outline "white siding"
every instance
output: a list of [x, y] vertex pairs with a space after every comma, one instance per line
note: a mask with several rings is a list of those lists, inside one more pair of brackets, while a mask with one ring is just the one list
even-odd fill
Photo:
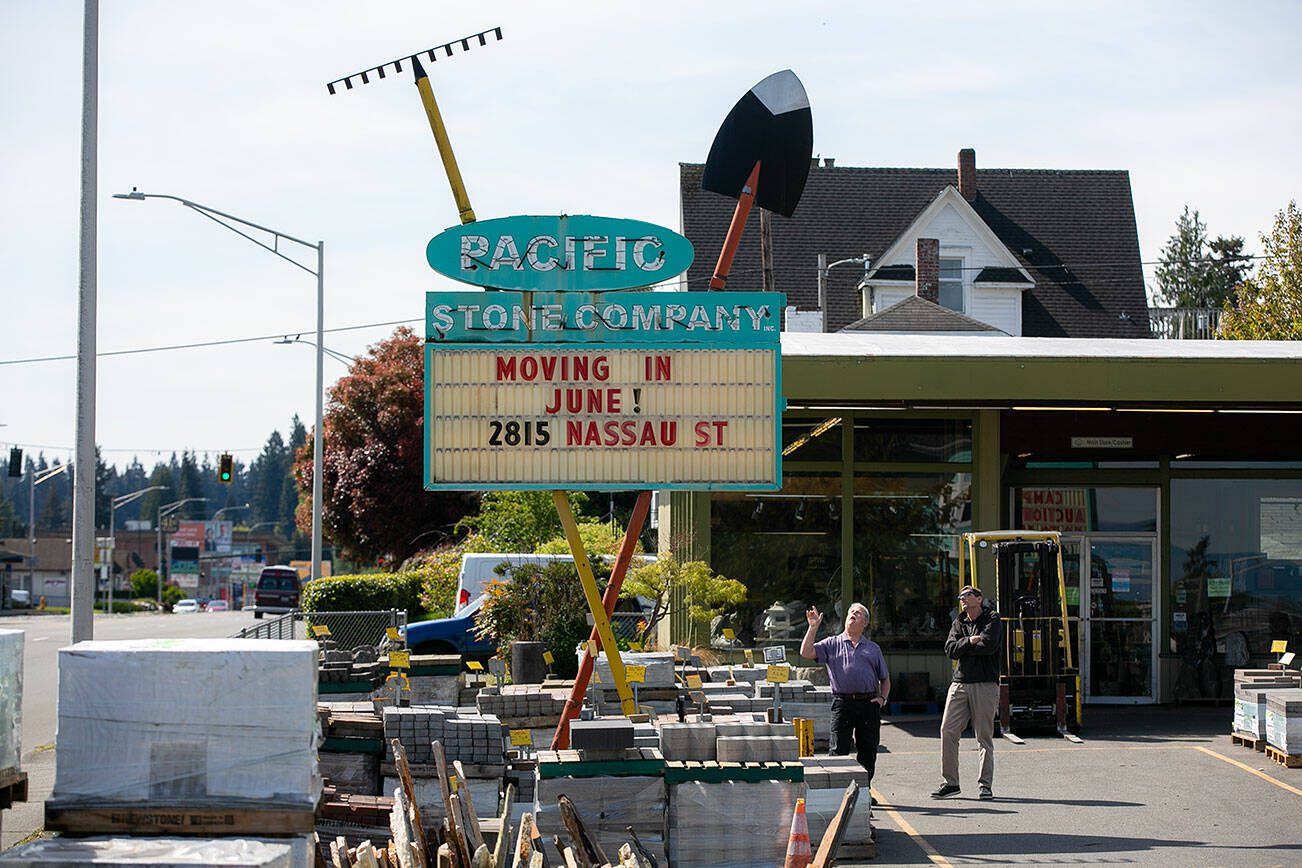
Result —
[[874, 292], [874, 310], [868, 313], [868, 315], [881, 312], [915, 294], [914, 289], [906, 287], [879, 287]]
[[1015, 337], [1022, 336], [1021, 303], [1021, 291], [1016, 289], [993, 289], [977, 287], [973, 289], [971, 296], [972, 302], [971, 318], [996, 327]]

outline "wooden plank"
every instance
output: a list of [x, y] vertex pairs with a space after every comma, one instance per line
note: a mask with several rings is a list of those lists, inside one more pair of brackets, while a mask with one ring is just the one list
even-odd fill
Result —
[[642, 862], [650, 868], [659, 868], [658, 860], [655, 857], [641, 842], [633, 826], [629, 825], [626, 830], [630, 837], [630, 841], [636, 853]]
[[356, 855], [355, 864], [360, 868], [379, 868], [379, 863], [375, 853], [374, 847], [370, 841], [363, 841], [356, 849]]
[[1276, 762], [1288, 768], [1295, 768], [1302, 767], [1302, 754], [1289, 754], [1279, 749], [1272, 745], [1267, 744], [1264, 751], [1266, 755]]
[[510, 826], [516, 789], [514, 784], [508, 783], [504, 794], [502, 812], [499, 818], [498, 832], [493, 855], [493, 865], [497, 868], [506, 868], [507, 848], [506, 843], [510, 837]]
[[532, 855], [532, 842], [531, 838], [533, 827], [533, 813], [525, 812], [522, 817], [509, 868], [527, 868]]
[[[476, 809], [475, 809], [469, 787], [465, 786], [461, 790], [461, 804], [465, 821], [465, 827], [469, 848], [472, 854], [480, 847], [484, 846], [484, 841]], [[459, 780], [465, 782], [467, 778], [460, 760], [455, 760], [453, 764]]]
[[448, 797], [447, 806], [446, 821], [455, 861], [464, 868], [469, 868], [471, 861], [471, 851], [462, 826], [463, 818], [461, 802], [459, 794], [455, 792]]
[[390, 816], [390, 827], [393, 838], [390, 849], [390, 853], [396, 860], [398, 868], [417, 868], [412, 858], [410, 844], [412, 832], [409, 826], [407, 796], [403, 788], [398, 786], [394, 794], [394, 806]]
[[341, 854], [340, 843], [344, 839], [341, 837], [329, 842], [330, 856], [330, 863], [333, 868], [349, 868], [350, 863], [347, 858], [347, 848], [345, 843]]
[[212, 805], [155, 805], [145, 808], [134, 806], [95, 804], [63, 804], [47, 801], [45, 805], [45, 828], [50, 831], [74, 832], [83, 834], [178, 835], [214, 837], [241, 835], [280, 837], [311, 833], [316, 825], [312, 809], [291, 809], [271, 807], [227, 807]]
[[852, 781], [847, 787], [838, 810], [830, 822], [810, 868], [830, 868], [836, 859], [838, 850], [858, 800], [860, 787], [857, 782]]
[[588, 833], [576, 808], [571, 800], [565, 794], [557, 797], [562, 822], [575, 846], [579, 864], [585, 868], [592, 866], [599, 866], [609, 861], [597, 840]]
[[406, 753], [399, 739], [393, 738], [391, 744], [402, 788], [407, 798], [409, 814], [413, 828], [411, 841], [413, 851], [418, 850], [418, 868], [424, 866], [426, 854], [428, 850], [423, 823], [417, 803], [412, 780], [406, 758]]

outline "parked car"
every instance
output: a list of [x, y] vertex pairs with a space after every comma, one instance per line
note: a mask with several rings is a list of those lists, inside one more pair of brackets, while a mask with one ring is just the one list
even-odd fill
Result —
[[[405, 638], [406, 644], [416, 654], [461, 654], [464, 658], [485, 660], [497, 652], [494, 638], [480, 639], [475, 634], [475, 617], [485, 598], [484, 590], [490, 581], [504, 578], [495, 571], [504, 563], [510, 568], [532, 563], [543, 565], [556, 562], [572, 562], [572, 555], [484, 553], [464, 554], [459, 572], [456, 604], [451, 617], [407, 624]], [[617, 617], [632, 618], [631, 625], [642, 617], [642, 613], [617, 613]], [[638, 606], [649, 613], [651, 601], [639, 598]], [[639, 560], [646, 562], [654, 560], [652, 556], [639, 556]]]
[[201, 611], [201, 606], [198, 600], [189, 598], [177, 601], [173, 606], [172, 612], [180, 614], [191, 613], [197, 613]]
[[226, 612], [230, 610], [230, 607], [227, 600], [211, 600], [205, 607], [205, 611], [210, 612]]
[[262, 618], [265, 613], [285, 614], [298, 608], [303, 584], [297, 569], [287, 566], [269, 566], [262, 569], [254, 594], [254, 618]]
[[24, 589], [11, 589], [9, 604], [11, 608], [29, 608], [31, 605], [31, 591]]

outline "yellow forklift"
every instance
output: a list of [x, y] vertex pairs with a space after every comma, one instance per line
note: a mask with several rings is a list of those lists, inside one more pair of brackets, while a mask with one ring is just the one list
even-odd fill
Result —
[[[998, 724], [1003, 737], [1020, 744], [1023, 740], [1013, 731], [1052, 727], [1066, 739], [1079, 743], [1078, 733], [1082, 720], [1082, 697], [1080, 669], [1080, 617], [1069, 617], [1065, 572], [1063, 566], [1061, 534], [1055, 531], [1006, 531], [970, 532], [960, 537], [959, 584], [978, 586], [1000, 615], [1004, 632], [1000, 660], [1000, 695]], [[983, 586], [977, 564], [981, 549], [993, 555], [993, 581]]]

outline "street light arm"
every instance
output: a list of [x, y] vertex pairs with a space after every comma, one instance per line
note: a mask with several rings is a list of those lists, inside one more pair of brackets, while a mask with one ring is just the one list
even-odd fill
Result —
[[113, 499], [112, 506], [115, 508], [128, 504], [150, 492], [157, 490], [165, 490], [169, 486], [155, 485], [129, 494], [123, 495]]
[[33, 486], [41, 484], [59, 474], [66, 472], [71, 465], [69, 464], [63, 464], [56, 467], [41, 472], [34, 476], [32, 483]]
[[113, 194], [114, 198], [133, 200], [143, 200], [151, 198], [164, 199], [175, 201], [191, 209], [312, 275], [316, 276], [317, 272], [279, 251], [277, 246], [269, 245], [225, 221], [229, 220], [269, 234], [278, 239], [283, 238], [314, 250], [319, 250], [320, 243], [312, 243], [272, 228], [263, 226], [191, 200], [167, 194], [146, 194], [133, 189], [132, 193], [122, 194]]

